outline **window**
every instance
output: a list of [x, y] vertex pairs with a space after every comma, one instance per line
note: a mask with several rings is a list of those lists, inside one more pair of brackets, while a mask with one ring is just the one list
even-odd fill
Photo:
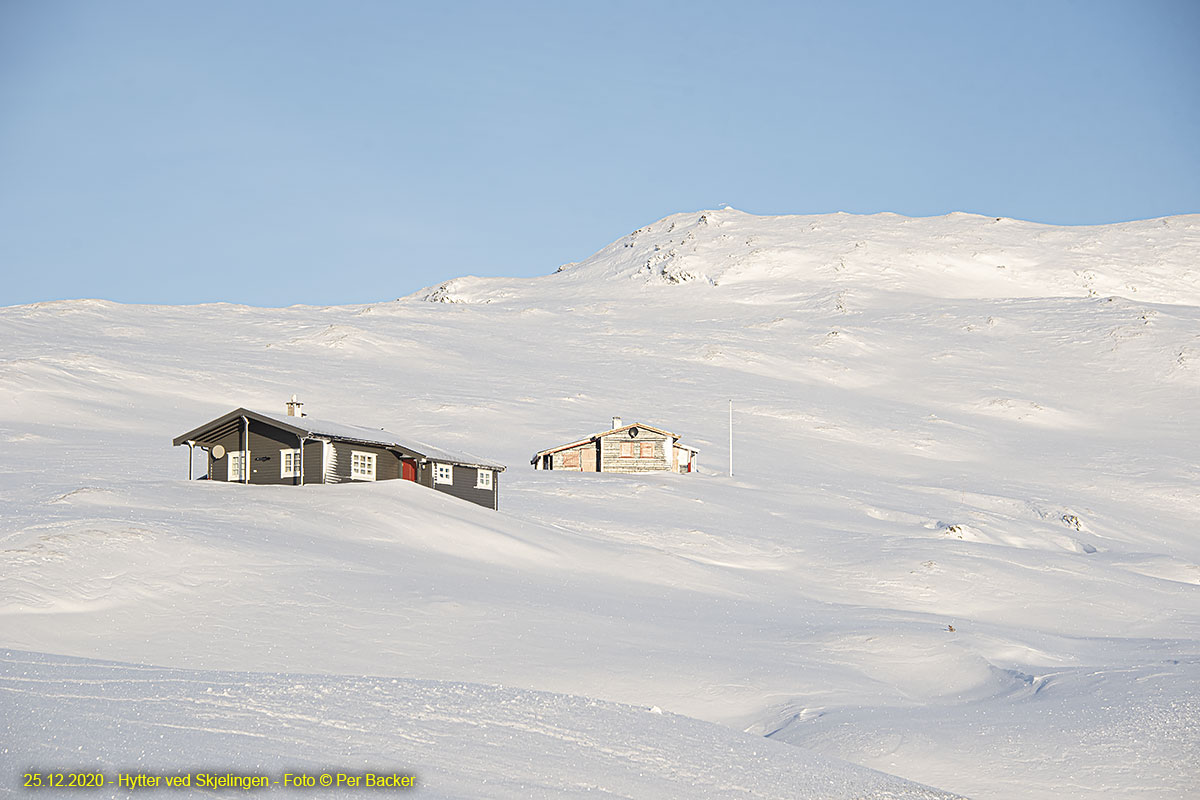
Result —
[[351, 468], [351, 479], [372, 481], [376, 480], [376, 454], [355, 451], [352, 451]]
[[435, 469], [434, 480], [435, 484], [442, 484], [453, 485], [453, 465], [449, 464], [439, 464], [435, 464]]
[[493, 488], [493, 474], [491, 470], [481, 468], [477, 470], [477, 479], [476, 488], [490, 490]]
[[644, 441], [640, 443], [640, 458], [654, 458], [654, 443], [651, 441]]
[[620, 443], [620, 458], [634, 458], [634, 451], [635, 443], [626, 441]]
[[300, 473], [300, 450], [281, 450], [281, 477], [298, 477]]
[[227, 481], [242, 481], [246, 478], [245, 471], [248, 458], [248, 451], [227, 451]]

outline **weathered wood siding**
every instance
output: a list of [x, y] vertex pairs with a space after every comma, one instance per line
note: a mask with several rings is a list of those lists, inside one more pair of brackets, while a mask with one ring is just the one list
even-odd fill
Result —
[[[682, 473], [694, 472], [697, 468], [697, 456], [691, 451], [678, 447], [674, 447], [674, 463], [673, 467], [674, 471]], [[691, 468], [689, 471], [689, 464]]]
[[552, 470], [558, 470], [596, 472], [597, 447], [596, 443], [588, 442], [573, 448], [552, 453]]
[[[641, 428], [637, 437], [630, 437], [628, 429], [601, 437], [600, 444], [602, 472], [631, 473], [662, 471], [669, 471], [671, 467], [669, 449], [672, 445], [671, 440], [663, 435]], [[630, 444], [635, 454], [627, 458], [621, 455], [622, 444]], [[643, 443], [650, 443], [652, 452], [649, 456], [642, 456], [642, 447]]]
[[498, 485], [499, 475], [496, 471], [492, 471], [492, 490], [476, 488], [478, 469], [471, 467], [465, 467], [454, 465], [452, 473], [453, 484], [436, 483], [432, 485], [434, 489], [464, 500], [492, 509], [498, 508]]

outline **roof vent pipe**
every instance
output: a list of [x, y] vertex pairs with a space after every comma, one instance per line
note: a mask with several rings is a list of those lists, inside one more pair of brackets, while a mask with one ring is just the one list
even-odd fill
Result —
[[612, 419], [612, 429], [616, 429], [622, 427], [622, 418], [618, 416], [614, 416]]
[[297, 396], [293, 394], [287, 404], [287, 415], [291, 417], [300, 417], [304, 416], [301, 410], [303, 403], [297, 400]]

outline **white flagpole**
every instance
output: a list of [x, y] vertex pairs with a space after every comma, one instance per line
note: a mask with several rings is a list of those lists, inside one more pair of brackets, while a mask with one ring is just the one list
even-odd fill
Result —
[[733, 428], [732, 405], [732, 398], [729, 401], [729, 476], [733, 477]]

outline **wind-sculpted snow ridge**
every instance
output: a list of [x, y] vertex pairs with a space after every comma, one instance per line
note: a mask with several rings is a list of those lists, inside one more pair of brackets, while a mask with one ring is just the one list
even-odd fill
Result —
[[531, 291], [596, 290], [615, 281], [667, 285], [688, 283], [726, 287], [734, 298], [774, 291], [786, 294], [804, 293], [814, 286], [861, 286], [938, 298], [1063, 297], [1119, 296], [1154, 303], [1200, 304], [1200, 267], [1194, 259], [1200, 248], [1200, 214], [1090, 227], [1062, 227], [960, 213], [928, 218], [910, 218], [892, 214], [759, 217], [727, 208], [673, 215], [625, 236], [583, 261], [560, 268], [554, 275], [522, 282], [496, 278], [460, 277], [413, 295], [432, 302], [479, 303], [537, 298]]
[[[993, 697], [980, 704], [980, 712], [967, 720], [944, 706], [934, 704], [893, 709], [888, 715], [843, 709], [818, 723], [802, 709], [781, 709], [784, 718], [769, 737], [875, 764], [902, 763], [915, 753], [937, 752], [941, 763], [930, 770], [950, 775], [965, 764], [989, 761], [998, 754], [1021, 770], [988, 773], [993, 792], [998, 796], [1017, 797], [1028, 795], [1031, 781], [1047, 786], [1068, 782], [1103, 797], [1106, 787], [1121, 786], [1121, 798], [1191, 797], [1200, 787], [1190, 766], [1200, 760], [1200, 698], [1194, 688], [1200, 684], [1200, 658], [1183, 664], [1173, 660], [1123, 670], [1066, 669], [1037, 676], [1026, 676], [1017, 696]], [[1131, 759], [1129, 752], [1108, 749], [1117, 738], [1152, 743]], [[1056, 794], [1046, 791], [1047, 800]]]
[[[272, 797], [376, 797], [396, 791], [281, 787], [284, 775], [327, 775], [412, 775], [417, 788], [400, 794], [438, 800], [604, 797], [610, 798], [800, 800], [949, 800], [953, 795], [782, 744], [652, 708], [627, 706], [585, 698], [479, 684], [347, 676], [191, 671], [57, 657], [18, 651], [0, 651], [0, 688], [5, 712], [0, 719], [0, 769], [6, 777], [0, 794], [17, 794], [21, 773], [38, 770], [105, 774], [106, 788], [86, 790], [88, 797], [129, 797], [130, 790], [115, 786], [119, 775], [212, 775], [267, 776], [274, 788], [262, 790]], [[161, 789], [152, 796], [211, 797], [214, 789], [195, 786], [185, 789]]]

